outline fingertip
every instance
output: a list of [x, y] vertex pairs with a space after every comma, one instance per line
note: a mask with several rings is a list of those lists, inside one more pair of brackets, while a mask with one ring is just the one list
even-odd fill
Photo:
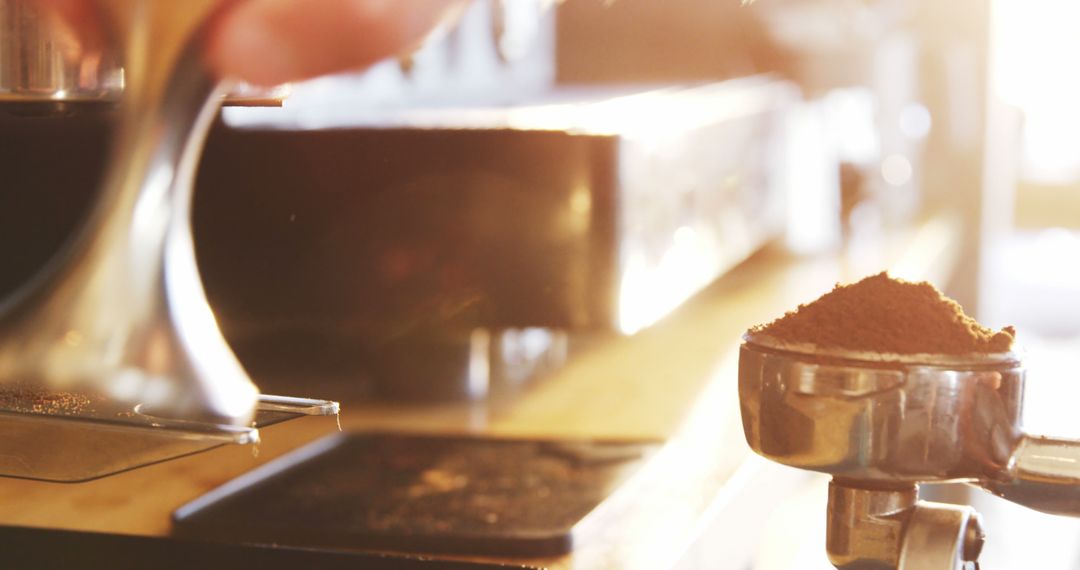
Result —
[[249, 0], [221, 15], [209, 39], [208, 58], [211, 66], [222, 76], [237, 78], [257, 85], [268, 86], [330, 73], [366, 67], [413, 45], [445, 18], [452, 8], [464, 5], [463, 0], [319, 0], [318, 10], [290, 0]]
[[289, 39], [276, 33], [274, 28], [256, 13], [247, 13], [241, 8], [221, 16], [210, 36], [207, 48], [209, 64], [219, 76], [239, 79], [252, 84], [262, 86], [272, 86], [296, 79], [302, 69], [297, 59], [295, 48], [290, 46]]

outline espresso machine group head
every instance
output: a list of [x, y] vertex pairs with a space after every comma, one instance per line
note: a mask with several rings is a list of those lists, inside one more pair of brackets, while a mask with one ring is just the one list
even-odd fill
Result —
[[827, 525], [827, 549], [830, 561], [839, 569], [872, 568], [911, 570], [963, 569], [976, 567], [984, 537], [979, 515], [970, 507], [918, 501], [919, 483], [964, 482], [987, 490], [1006, 499], [1051, 514], [1080, 515], [1080, 441], [1026, 435], [1021, 426], [1025, 372], [1016, 353], [956, 355], [908, 355], [829, 350], [783, 343], [762, 334], [749, 334], [741, 348], [739, 363], [739, 391], [745, 437], [752, 450], [781, 464], [831, 475]]
[[[189, 214], [195, 171], [206, 134], [220, 104], [225, 87], [202, 63], [203, 27], [221, 4], [216, 0], [96, 0], [86, 3], [89, 15], [56, 28], [40, 2], [32, 0], [1, 0], [0, 5], [0, 103], [29, 118], [79, 104], [116, 105], [113, 147], [101, 190], [83, 226], [48, 266], [0, 305], [0, 389], [6, 390], [0, 420], [9, 436], [0, 447], [0, 475], [67, 481], [87, 479], [225, 442], [250, 443], [259, 440], [255, 426], [305, 414], [336, 414], [336, 402], [261, 396], [225, 342], [205, 297], [193, 251]], [[89, 395], [90, 404], [43, 413], [34, 400], [72, 392]]]

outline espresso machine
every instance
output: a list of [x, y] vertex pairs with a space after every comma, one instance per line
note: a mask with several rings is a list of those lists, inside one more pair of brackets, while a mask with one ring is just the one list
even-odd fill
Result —
[[[790, 83], [767, 74], [705, 83], [554, 88], [553, 17], [548, 2], [482, 2], [429, 48], [333, 86], [362, 97], [327, 112], [323, 101], [305, 102], [326, 83], [297, 86], [282, 109], [280, 96], [217, 85], [199, 67], [199, 26], [213, 2], [138, 0], [100, 3], [116, 49], [83, 54], [46, 26], [36, 1], [6, 1], [0, 14], [5, 105], [0, 126], [11, 146], [0, 157], [13, 182], [2, 194], [14, 204], [45, 208], [63, 221], [6, 210], [2, 231], [39, 235], [34, 244], [0, 246], [17, 267], [0, 276], [11, 295], [2, 310], [3, 376], [21, 380], [0, 419], [7, 424], [0, 475], [78, 483], [232, 443], [257, 443], [257, 428], [305, 414], [336, 415], [335, 401], [263, 396], [253, 386], [288, 393], [308, 390], [338, 399], [374, 398], [409, 407], [417, 401], [476, 400], [521, 391], [585, 343], [629, 336], [646, 329], [775, 237], [783, 224], [783, 192], [771, 170], [781, 153], [785, 113], [799, 96]], [[415, 548], [434, 513], [415, 506], [430, 490], [458, 491], [459, 478], [440, 478], [439, 469], [417, 469], [418, 491], [400, 471], [410, 456], [438, 453], [455, 468], [481, 470], [471, 481], [507, 485], [490, 466], [513, 470], [510, 480], [555, 497], [509, 493], [510, 499], [538, 501], [536, 508], [474, 512], [444, 503], [445, 511], [487, 531], [510, 512], [557, 519], [555, 538], [523, 534], [530, 554], [562, 554], [575, 543], [565, 520], [592, 519], [594, 508], [656, 452], [657, 441], [498, 441], [348, 433], [299, 452], [299, 467], [317, 466], [312, 454], [372, 458], [349, 465], [363, 474], [349, 481], [387, 481], [395, 493], [375, 493], [376, 506], [393, 515], [414, 507], [404, 539], [388, 545]], [[172, 513], [175, 528], [203, 538], [268, 541], [267, 535], [234, 537], [258, 525], [223, 524], [237, 515], [272, 522], [255, 507], [236, 514], [214, 511], [229, 499], [215, 492]], [[324, 513], [369, 499], [344, 488], [299, 503], [323, 508], [303, 529], [334, 519]], [[493, 541], [455, 535], [423, 543], [436, 550], [486, 547]], [[567, 476], [558, 488], [536, 478], [568, 473], [590, 481], [589, 493], [562, 501], [558, 492], [578, 492], [579, 481]], [[388, 90], [375, 80], [391, 75], [393, 106], [363, 99]], [[484, 98], [494, 78], [520, 88]], [[474, 38], [491, 36], [496, 49], [477, 54]], [[98, 195], [85, 188], [98, 175], [105, 181]], [[268, 474], [260, 469], [242, 480], [249, 485]], [[184, 28], [152, 31], [164, 20]], [[492, 70], [476, 80], [465, 68]], [[481, 58], [477, 65], [454, 67], [462, 59]]]
[[[230, 443], [256, 443], [259, 427], [307, 414], [336, 414], [335, 402], [261, 395], [248, 377], [287, 393], [316, 386], [321, 394], [403, 399], [480, 398], [560, 364], [574, 343], [600, 335], [628, 335], [645, 329], [782, 232], [783, 194], [769, 173], [777, 164], [775, 137], [799, 92], [774, 76], [703, 85], [555, 91], [504, 101], [460, 104], [475, 86], [464, 85], [454, 105], [404, 105], [367, 114], [359, 104], [331, 112], [303, 103], [306, 88], [296, 90], [292, 108], [259, 110], [251, 105], [280, 105], [283, 92], [261, 93], [215, 84], [197, 66], [199, 23], [210, 3], [191, 3], [186, 35], [171, 51], [151, 51], [140, 28], [153, 23], [155, 0], [110, 3], [117, 48], [74, 58], [30, 0], [0, 2], [0, 94], [8, 133], [45, 132], [68, 120], [102, 123], [119, 108], [120, 123], [101, 194], [68, 199], [97, 205], [65, 209], [78, 237], [51, 238], [56, 258], [0, 305], [0, 378], [25, 380], [52, 393], [29, 389], [3, 400], [0, 475], [56, 481], [83, 481]], [[1016, 354], [955, 360], [807, 353], [748, 337], [740, 355], [739, 386], [746, 439], [753, 450], [780, 463], [831, 474], [828, 552], [837, 567], [960, 568], [977, 560], [984, 533], [974, 509], [917, 501], [920, 482], [965, 481], [1046, 512], [1075, 514], [1075, 443], [1025, 435], [1020, 426], [1024, 371]], [[514, 25], [543, 41], [554, 33], [543, 14], [466, 23], [502, 38], [494, 62], [515, 60]], [[426, 61], [455, 59], [433, 51], [388, 64], [397, 78], [422, 87]], [[67, 160], [85, 174], [109, 156], [89, 136]], [[597, 465], [649, 455], [648, 445], [606, 448]], [[167, 90], [139, 78], [149, 65], [171, 70]], [[224, 498], [219, 494], [194, 503], [177, 515], [187, 519]], [[448, 30], [445, 41], [465, 47], [471, 35]], [[561, 445], [554, 452], [580, 460], [580, 449]], [[549, 83], [550, 68], [526, 82]], [[132, 55], [144, 51], [160, 59], [152, 64]], [[60, 159], [39, 166], [60, 171]], [[298, 384], [298, 374], [323, 378]]]

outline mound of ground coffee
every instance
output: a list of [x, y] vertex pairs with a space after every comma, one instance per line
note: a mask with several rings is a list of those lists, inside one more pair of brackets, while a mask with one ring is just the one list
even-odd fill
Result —
[[756, 326], [750, 330], [750, 335], [765, 335], [785, 343], [813, 345], [821, 349], [838, 349], [881, 353], [914, 354], [918, 353], [941, 354], [999, 353], [1010, 351], [1016, 334], [1012, 326], [996, 332], [981, 325], [963, 312], [962, 307], [926, 282], [909, 282], [892, 278], [883, 272], [849, 285], [837, 285], [832, 291], [768, 324]]

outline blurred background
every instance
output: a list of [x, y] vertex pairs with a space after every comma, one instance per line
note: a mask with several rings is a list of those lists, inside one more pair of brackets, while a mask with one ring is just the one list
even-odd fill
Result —
[[[645, 329], [727, 272], [765, 256], [810, 267], [808, 280], [828, 281], [839, 266], [866, 274], [882, 270], [883, 253], [901, 239], [926, 262], [906, 274], [904, 262], [890, 265], [898, 277], [929, 278], [987, 326], [1016, 325], [1030, 370], [1026, 419], [1031, 431], [1080, 437], [1075, 410], [1080, 394], [1080, 279], [1080, 79], [1070, 67], [1080, 55], [1080, 3], [1071, 0], [567, 0], [477, 0], [414, 53], [359, 71], [292, 85], [282, 108], [227, 107], [209, 140], [196, 199], [195, 228], [207, 292], [234, 347], [265, 389], [300, 368], [327, 398], [474, 399], [514, 391], [603, 335], [629, 335]], [[61, 190], [99, 175], [109, 125], [91, 115], [63, 137], [68, 147], [43, 151], [59, 113], [24, 127], [20, 117], [0, 124], [17, 138], [0, 139], [0, 167], [15, 187], [35, 187], [38, 192], [0, 192], [0, 294], [14, 289], [59, 248], [85, 208], [89, 196]], [[1080, 568], [1080, 522], [1028, 511], [981, 493], [946, 487], [932, 494], [942, 500], [972, 501], [986, 517], [991, 539], [982, 560], [985, 568]], [[748, 568], [828, 568], [823, 549], [825, 486], [817, 479], [762, 515], [768, 520]], [[59, 151], [71, 156], [64, 170], [49, 169], [41, 157]], [[437, 189], [463, 189], [449, 199]]]
[[[1080, 5], [1071, 0], [762, 0], [754, 2], [703, 0], [568, 0], [564, 3], [478, 0], [459, 25], [403, 62], [388, 62], [364, 74], [322, 79], [294, 87], [286, 113], [233, 108], [224, 117], [233, 125], [319, 126], [396, 120], [386, 110], [415, 112], [417, 107], [429, 110], [512, 106], [583, 90], [616, 92], [660, 86], [705, 84], [764, 74], [791, 85], [798, 93], [784, 108], [782, 148], [768, 168], [783, 197], [783, 218], [774, 234], [792, 255], [829, 260], [840, 250], [857, 259], [894, 235], [921, 229], [922, 246], [940, 258], [933, 281], [987, 326], [1016, 325], [1031, 370], [1026, 417], [1033, 432], [1080, 436], [1074, 403], [1080, 400], [1080, 379], [1071, 372], [1080, 368], [1080, 164], [1080, 81], [1070, 66], [1080, 54]], [[1036, 513], [978, 492], [944, 488], [937, 498], [973, 502], [987, 517], [992, 538], [982, 559], [986, 568], [1080, 568], [1080, 523]], [[775, 513], [755, 568], [827, 568], [823, 553], [824, 485], [818, 485]], [[496, 30], [495, 54], [480, 45], [481, 29]]]

